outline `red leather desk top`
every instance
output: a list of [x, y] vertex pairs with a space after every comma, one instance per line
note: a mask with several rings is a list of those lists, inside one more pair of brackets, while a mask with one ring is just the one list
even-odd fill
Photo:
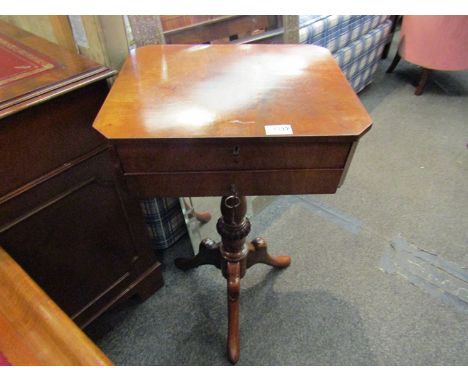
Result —
[[5, 35], [0, 33], [0, 86], [27, 77], [35, 76], [43, 72], [54, 68], [57, 64], [52, 60], [46, 56], [32, 49], [9, 38]]

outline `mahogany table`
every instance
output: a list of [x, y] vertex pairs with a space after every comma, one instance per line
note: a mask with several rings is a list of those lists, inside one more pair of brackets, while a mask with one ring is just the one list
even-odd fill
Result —
[[240, 281], [248, 268], [260, 262], [277, 267], [286, 267], [291, 263], [288, 256], [270, 256], [264, 239], [258, 238], [246, 244], [251, 225], [246, 217], [246, 195], [315, 194], [334, 193], [343, 180], [358, 139], [372, 126], [370, 118], [327, 49], [309, 45], [160, 45], [141, 47], [131, 52], [93, 125], [115, 145], [129, 191], [138, 197], [171, 196], [221, 196], [221, 217], [216, 225], [221, 238], [220, 244], [206, 238], [200, 245], [200, 251], [194, 258], [176, 259], [176, 265], [184, 270], [210, 263], [221, 269], [227, 281], [228, 307], [228, 358], [235, 364], [240, 356], [239, 332], [239, 303]]

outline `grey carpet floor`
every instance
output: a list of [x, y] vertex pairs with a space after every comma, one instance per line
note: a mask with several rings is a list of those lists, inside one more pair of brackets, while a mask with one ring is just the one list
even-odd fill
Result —
[[[373, 118], [374, 127], [361, 139], [345, 183], [335, 195], [286, 196], [271, 198], [261, 212], [254, 216], [251, 237], [260, 235], [266, 238], [272, 254], [288, 254], [292, 256], [292, 266], [279, 272], [261, 264], [251, 268], [241, 283], [241, 357], [238, 365], [468, 365], [468, 359], [468, 102], [468, 73], [437, 72], [420, 98], [413, 95], [419, 69], [403, 61], [391, 76], [384, 73], [391, 59], [382, 62], [374, 82], [359, 95]], [[131, 300], [109, 311], [87, 328], [86, 332], [117, 365], [227, 365], [225, 346], [227, 328], [225, 281], [215, 267], [206, 266], [185, 273], [174, 268], [173, 258], [193, 252], [187, 235], [161, 256], [164, 268], [165, 286], [143, 303]]]

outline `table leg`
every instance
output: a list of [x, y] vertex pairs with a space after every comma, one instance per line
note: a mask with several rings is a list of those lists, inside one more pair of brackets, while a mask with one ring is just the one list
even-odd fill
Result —
[[245, 240], [250, 230], [250, 223], [246, 216], [247, 206], [246, 197], [232, 195], [227, 197], [223, 197], [221, 201], [221, 210], [222, 216], [217, 223], [217, 230], [222, 239], [220, 250], [223, 261], [222, 272], [227, 281], [228, 307], [228, 329], [227, 352], [229, 361], [234, 364], [238, 362], [240, 354], [239, 309], [240, 279], [245, 275], [246, 267], [246, 260], [248, 252], [248, 247]]
[[234, 364], [238, 362], [240, 354], [239, 314], [240, 306], [240, 280], [246, 274], [246, 269], [258, 263], [265, 264], [280, 268], [287, 267], [291, 261], [289, 256], [272, 256], [268, 254], [266, 242], [262, 238], [257, 238], [247, 245], [246, 238], [250, 231], [250, 221], [245, 217], [247, 208], [246, 197], [234, 195], [223, 197], [221, 201], [221, 212], [222, 216], [217, 223], [217, 230], [222, 239], [220, 244], [208, 239], [203, 240], [200, 244], [199, 253], [193, 258], [179, 258], [175, 260], [176, 266], [184, 271], [206, 264], [211, 264], [221, 269], [223, 274], [227, 281], [228, 323], [228, 330], [227, 349], [228, 359]]
[[227, 269], [228, 319], [228, 335], [227, 348], [228, 358], [234, 365], [239, 360], [240, 354], [240, 344], [239, 321], [239, 305], [240, 283], [240, 262], [229, 262], [226, 265]]

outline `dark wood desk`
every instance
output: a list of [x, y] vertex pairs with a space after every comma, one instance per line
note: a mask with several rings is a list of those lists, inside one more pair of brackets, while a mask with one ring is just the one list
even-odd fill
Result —
[[0, 21], [0, 243], [14, 259], [40, 286], [79, 326], [84, 327], [117, 302], [136, 294], [146, 298], [162, 285], [160, 265], [152, 251], [144, 223], [139, 219], [140, 206], [124, 193], [112, 145], [91, 126], [108, 92], [107, 78], [113, 76], [115, 72], [81, 56], [74, 54], [30, 33]]
[[140, 197], [157, 196], [222, 196], [221, 207], [222, 216], [216, 226], [222, 238], [221, 244], [206, 239], [201, 243], [199, 254], [192, 259], [178, 259], [176, 263], [182, 270], [205, 264], [212, 264], [221, 269], [227, 280], [228, 294], [228, 356], [233, 363], [237, 362], [240, 350], [238, 320], [240, 281], [248, 267], [260, 262], [283, 268], [290, 264], [290, 257], [273, 257], [268, 254], [265, 241], [258, 238], [247, 244], [245, 239], [250, 230], [250, 223], [245, 217], [245, 195], [262, 195], [334, 193], [343, 179], [357, 141], [371, 126], [370, 118], [329, 52], [323, 48], [305, 45], [162, 45], [139, 48], [131, 53], [94, 123], [94, 127], [111, 140], [117, 150], [129, 190]]

